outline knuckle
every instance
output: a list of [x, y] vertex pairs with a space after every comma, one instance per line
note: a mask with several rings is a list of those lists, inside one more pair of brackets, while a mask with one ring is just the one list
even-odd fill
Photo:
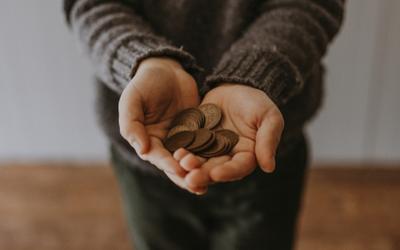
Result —
[[128, 126], [120, 125], [119, 131], [121, 135], [124, 139], [128, 139], [129, 135], [129, 131], [127, 127]]
[[271, 112], [270, 116], [270, 120], [274, 121], [277, 125], [277, 126], [282, 127], [284, 127], [285, 123], [284, 118], [281, 112], [277, 109], [272, 112]]

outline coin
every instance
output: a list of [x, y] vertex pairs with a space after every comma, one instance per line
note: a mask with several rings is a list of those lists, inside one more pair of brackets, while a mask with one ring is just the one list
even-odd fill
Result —
[[164, 142], [164, 146], [171, 152], [173, 152], [180, 148], [185, 148], [191, 152], [203, 157], [208, 158], [229, 154], [238, 142], [240, 137], [233, 131], [227, 129], [223, 129], [221, 125], [222, 115], [223, 117], [222, 110], [217, 106], [211, 103], [202, 105], [198, 108], [189, 108], [178, 113], [171, 123], [171, 127]]
[[178, 126], [179, 125], [187, 127], [190, 130], [195, 130], [200, 128], [203, 127], [205, 121], [205, 117], [204, 115], [199, 109], [195, 108], [189, 108], [180, 112], [171, 123], [172, 127]]
[[220, 129], [215, 132], [227, 138], [230, 143], [232, 144], [231, 149], [237, 144], [239, 140], [239, 136], [233, 131], [228, 129]]
[[209, 104], [204, 104], [199, 107], [199, 110], [204, 114], [205, 118], [205, 122], [204, 127], [210, 129], [212, 129], [217, 126], [220, 122], [222, 118], [222, 114], [221, 109], [217, 106], [213, 104], [207, 103]]
[[229, 143], [227, 139], [223, 136], [218, 134], [215, 134], [215, 140], [213, 144], [208, 148], [200, 152], [198, 152], [198, 155], [202, 157], [209, 158], [219, 156], [223, 154], [226, 148], [226, 144]]
[[190, 151], [194, 151], [198, 148], [204, 146], [213, 136], [211, 131], [207, 129], [202, 128], [195, 131], [194, 130], [195, 136], [195, 137], [194, 141], [186, 148]]
[[212, 131], [210, 131], [211, 135], [211, 138], [203, 145], [202, 146], [195, 149], [192, 149], [191, 152], [196, 153], [201, 152], [207, 149], [212, 146], [215, 141], [215, 133]]
[[178, 125], [170, 129], [167, 135], [167, 138], [172, 136], [180, 132], [185, 131], [189, 131], [191, 130], [187, 127], [183, 125]]
[[180, 148], [184, 148], [190, 145], [193, 141], [195, 137], [195, 133], [191, 131], [181, 131], [172, 136], [168, 138], [164, 141], [164, 145], [165, 147], [168, 151], [173, 152]]
[[210, 130], [202, 128], [195, 131], [194, 130], [195, 135], [195, 139], [194, 140], [186, 149], [192, 152], [197, 152], [201, 150], [211, 144], [212, 144], [212, 140], [214, 136], [212, 132]]

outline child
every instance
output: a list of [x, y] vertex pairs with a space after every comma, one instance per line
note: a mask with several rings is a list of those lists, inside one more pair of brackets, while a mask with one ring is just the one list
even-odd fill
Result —
[[[315, 113], [321, 103], [322, 73], [321, 58], [325, 55], [327, 47], [339, 30], [343, 18], [344, 0], [155, 0], [64, 0], [64, 8], [67, 21], [93, 62], [99, 89], [97, 106], [101, 124], [110, 141], [112, 160], [120, 185], [131, 233], [136, 249], [192, 249], [292, 249], [308, 154], [307, 145], [303, 130], [305, 124]], [[206, 159], [196, 156], [184, 149], [169, 153], [162, 144], [173, 117], [184, 109], [205, 103], [212, 103], [220, 107], [225, 115], [222, 127], [235, 131], [239, 136], [239, 142], [229, 155]]]

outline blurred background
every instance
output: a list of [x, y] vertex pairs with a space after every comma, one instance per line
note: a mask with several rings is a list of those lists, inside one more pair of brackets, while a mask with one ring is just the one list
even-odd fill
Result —
[[[94, 89], [91, 66], [64, 22], [60, 1], [48, 0], [37, 1], [3, 0], [0, 6], [0, 228], [0, 249], [58, 249], [59, 244], [67, 244], [68, 249], [127, 249], [128, 245], [117, 193], [117, 188], [107, 164], [108, 157], [107, 144], [96, 123], [94, 111]], [[308, 127], [312, 148], [312, 167], [300, 232], [299, 249], [400, 249], [400, 220], [395, 211], [400, 209], [400, 111], [400, 28], [400, 0], [348, 0], [345, 25], [331, 47], [325, 60], [328, 69], [324, 104], [318, 115]], [[323, 201], [329, 215], [335, 207], [337, 213], [332, 218], [316, 217]], [[365, 230], [351, 238], [344, 229], [355, 231]], [[99, 242], [89, 242], [82, 235], [97, 237]], [[86, 182], [85, 176], [97, 176], [91, 184]], [[69, 216], [76, 218], [68, 224], [61, 219]], [[327, 223], [321, 226], [317, 219], [325, 219]], [[74, 230], [77, 226], [84, 230], [82, 234]], [[32, 248], [33, 241], [41, 247]], [[337, 225], [338, 219], [343, 224]]]
[[[1, 76], [0, 113], [4, 114], [0, 124], [0, 160], [24, 160], [41, 159], [107, 160], [106, 144], [95, 122], [93, 105], [94, 97], [94, 87], [91, 80], [91, 67], [86, 57], [80, 51], [76, 40], [66, 27], [61, 11], [61, 1], [44, 0], [43, 4], [38, 5], [35, 1], [3, 0], [0, 12], [0, 72]], [[399, 85], [400, 32], [399, 28], [400, 18], [397, 13], [400, 8], [400, 1], [388, 0], [350, 0], [348, 4], [348, 9], [345, 22], [341, 32], [330, 48], [325, 60], [328, 69], [326, 87], [326, 96], [323, 108], [309, 128], [309, 132], [312, 143], [314, 159], [318, 162], [345, 161], [357, 162], [368, 161], [395, 161], [400, 159], [400, 111]]]

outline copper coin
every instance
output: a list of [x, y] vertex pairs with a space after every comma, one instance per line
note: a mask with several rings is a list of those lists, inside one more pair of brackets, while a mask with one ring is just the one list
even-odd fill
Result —
[[204, 127], [210, 129], [212, 129], [218, 125], [221, 121], [222, 117], [222, 113], [221, 109], [217, 106], [213, 104], [204, 104], [200, 106], [199, 107], [199, 108], [204, 115], [205, 117], [205, 122]]
[[187, 127], [183, 125], [178, 125], [170, 129], [167, 135], [167, 138], [172, 136], [180, 132], [185, 131], [189, 131], [191, 130]]
[[209, 158], [218, 156], [223, 155], [223, 153], [226, 147], [226, 144], [229, 143], [226, 137], [222, 136], [218, 134], [215, 134], [215, 141], [210, 147], [205, 150], [198, 153], [198, 155], [202, 157]]
[[205, 144], [200, 147], [190, 150], [194, 153], [197, 153], [205, 150], [212, 146], [215, 141], [215, 133], [212, 131], [210, 131], [211, 135], [211, 137]]
[[191, 130], [195, 130], [200, 128], [204, 125], [205, 119], [204, 115], [199, 109], [195, 108], [189, 108], [184, 110], [179, 113], [178, 114], [171, 123], [172, 127], [179, 126], [179, 125], [184, 126]]
[[203, 127], [205, 120], [204, 114], [199, 110], [198, 109], [194, 109], [192, 110], [186, 114], [185, 119], [182, 120], [182, 125], [186, 126], [192, 129], [193, 130], [195, 130]]
[[164, 141], [164, 145], [168, 151], [173, 152], [180, 148], [184, 148], [190, 145], [193, 141], [195, 137], [195, 133], [191, 131], [181, 131], [183, 132], [179, 132], [172, 136], [168, 138]]
[[215, 153], [215, 156], [213, 154], [213, 157], [217, 156], [225, 155], [229, 153], [231, 149], [231, 144], [230, 142], [226, 137], [222, 136], [224, 141], [224, 148], [220, 150], [221, 151]]
[[232, 144], [231, 148], [232, 148], [237, 144], [239, 140], [239, 136], [234, 132], [231, 130], [225, 129], [221, 129], [214, 132], [218, 134], [219, 134], [227, 138], [230, 143]]
[[196, 151], [196, 149], [200, 148], [207, 144], [213, 136], [213, 134], [210, 130], [202, 128], [195, 131], [194, 130], [195, 135], [195, 139], [194, 140], [187, 148], [187, 150], [192, 151]]
[[210, 154], [208, 154], [208, 158], [222, 156], [222, 155], [226, 155], [227, 148], [229, 147], [229, 142], [226, 138], [222, 137], [223, 145], [223, 147], [217, 151], [213, 152]]

